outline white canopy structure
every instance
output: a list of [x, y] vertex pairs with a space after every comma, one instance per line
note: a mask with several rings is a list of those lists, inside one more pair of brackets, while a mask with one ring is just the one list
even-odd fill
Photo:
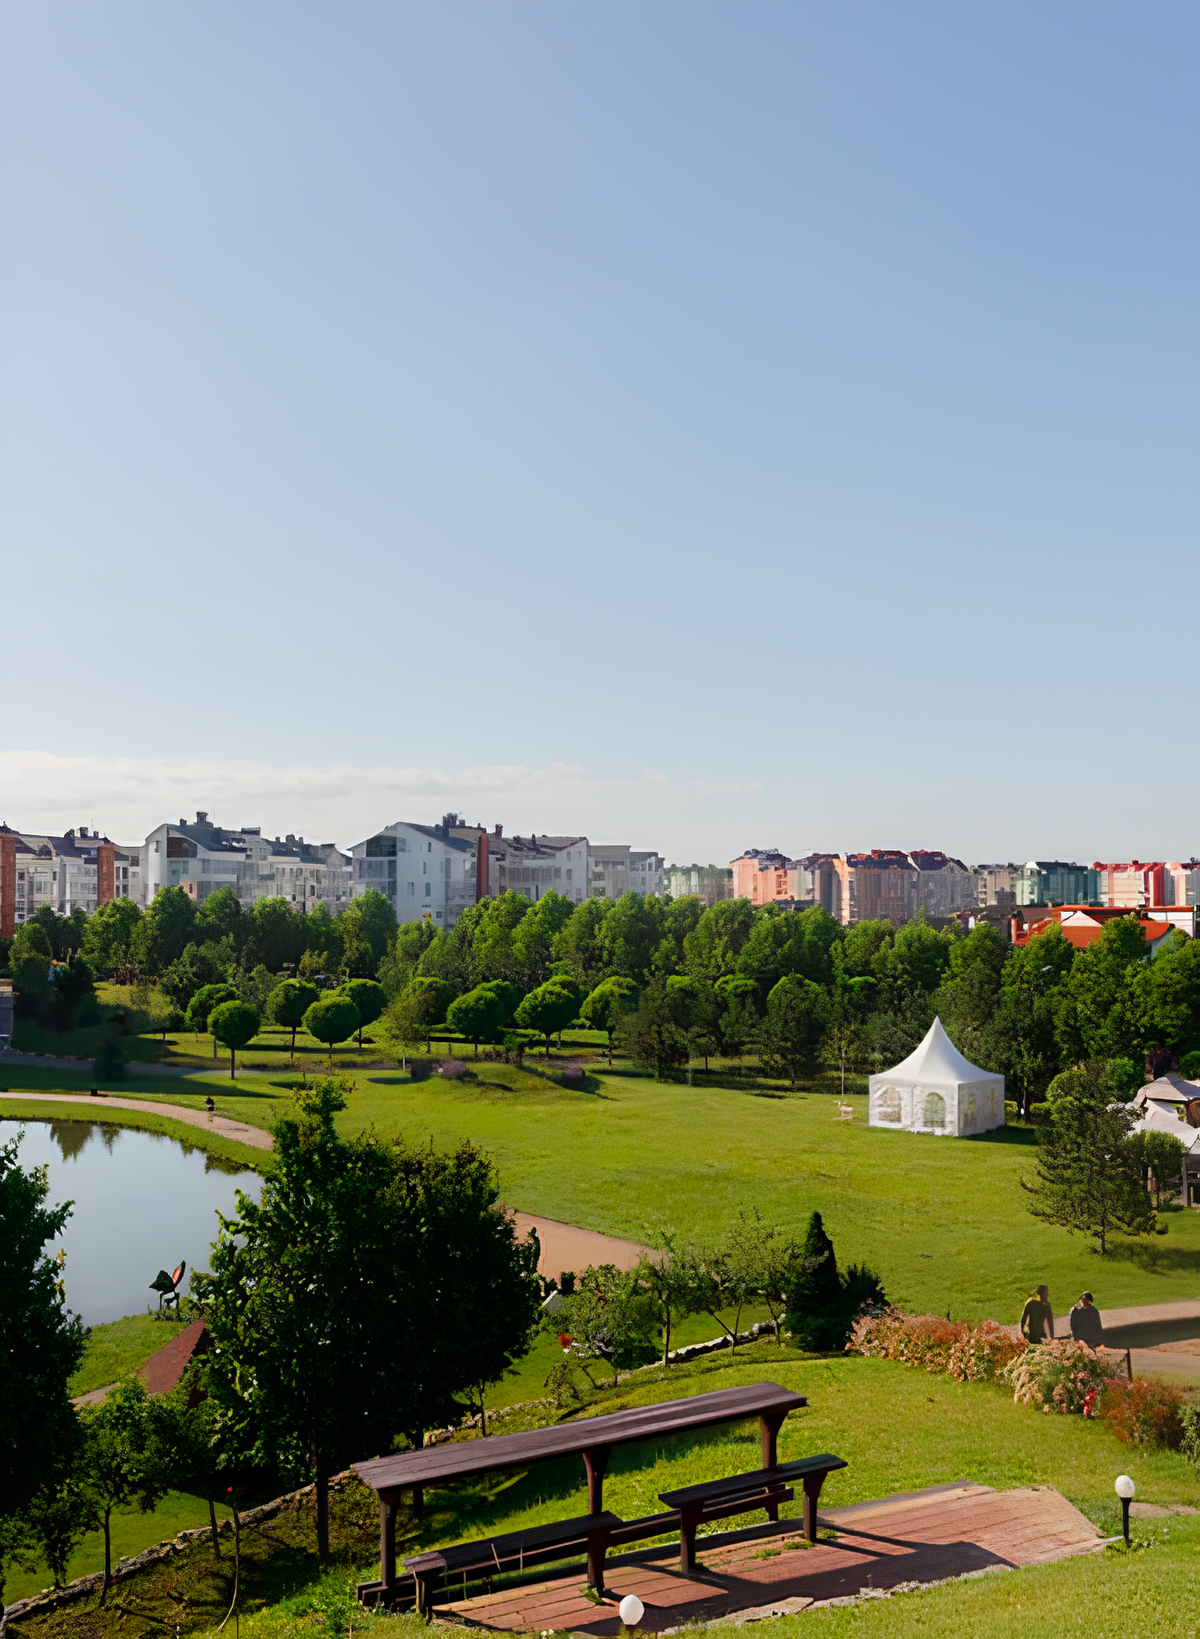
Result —
[[937, 1017], [924, 1038], [911, 1055], [889, 1071], [869, 1077], [869, 1125], [946, 1136], [968, 1136], [1005, 1125], [1004, 1078], [973, 1065], [954, 1046]]

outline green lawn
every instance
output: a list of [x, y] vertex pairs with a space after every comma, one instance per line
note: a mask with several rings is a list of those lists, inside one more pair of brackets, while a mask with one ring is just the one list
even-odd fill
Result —
[[[1044, 1279], [1062, 1309], [1086, 1286], [1103, 1307], [1200, 1296], [1200, 1214], [1179, 1209], [1166, 1215], [1170, 1233], [1098, 1258], [1082, 1240], [1030, 1217], [1018, 1179], [1032, 1164], [1032, 1133], [1014, 1128], [966, 1141], [866, 1128], [864, 1097], [852, 1095], [856, 1121], [838, 1122], [834, 1102], [825, 1095], [657, 1083], [623, 1074], [601, 1076], [592, 1092], [567, 1089], [509, 1065], [480, 1063], [478, 1082], [448, 1084], [437, 1078], [416, 1084], [403, 1072], [368, 1068], [352, 1073], [355, 1090], [340, 1123], [347, 1132], [367, 1128], [447, 1145], [471, 1137], [496, 1156], [506, 1204], [625, 1237], [648, 1240], [666, 1226], [700, 1238], [716, 1236], [740, 1203], [755, 1203], [769, 1216], [799, 1230], [814, 1207], [823, 1212], [843, 1261], [863, 1258], [881, 1270], [890, 1297], [904, 1307], [968, 1318], [1014, 1319], [1031, 1288]], [[291, 1102], [282, 1072], [230, 1080], [218, 1072], [176, 1077], [140, 1075], [123, 1089], [141, 1098], [200, 1107], [211, 1091], [221, 1110], [264, 1128]], [[25, 1071], [9, 1075], [9, 1085], [59, 1085], [75, 1078]], [[20, 1106], [0, 1104], [3, 1114], [20, 1114]]]
[[89, 1332], [83, 1359], [69, 1386], [70, 1395], [78, 1396], [109, 1384], [137, 1369], [154, 1353], [177, 1335], [179, 1326], [172, 1322], [159, 1321], [152, 1313], [142, 1313], [92, 1327]]

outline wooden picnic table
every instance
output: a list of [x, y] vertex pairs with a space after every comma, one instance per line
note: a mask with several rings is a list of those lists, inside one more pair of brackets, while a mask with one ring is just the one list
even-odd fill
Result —
[[354, 1472], [378, 1494], [380, 1504], [381, 1580], [384, 1601], [389, 1601], [396, 1587], [395, 1550], [396, 1514], [401, 1492], [573, 1455], [581, 1455], [588, 1478], [588, 1515], [602, 1514], [603, 1478], [614, 1447], [757, 1417], [760, 1423], [763, 1470], [777, 1467], [777, 1434], [788, 1412], [807, 1406], [807, 1397], [768, 1382], [691, 1396], [522, 1433], [449, 1443], [354, 1463]]

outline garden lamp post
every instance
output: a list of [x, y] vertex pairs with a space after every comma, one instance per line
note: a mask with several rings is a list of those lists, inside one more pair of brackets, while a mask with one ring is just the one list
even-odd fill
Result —
[[1136, 1488], [1135, 1483], [1132, 1478], [1126, 1475], [1120, 1475], [1115, 1482], [1115, 1489], [1118, 1496], [1121, 1500], [1123, 1519], [1123, 1534], [1126, 1545], [1130, 1545], [1130, 1503], [1135, 1494]]

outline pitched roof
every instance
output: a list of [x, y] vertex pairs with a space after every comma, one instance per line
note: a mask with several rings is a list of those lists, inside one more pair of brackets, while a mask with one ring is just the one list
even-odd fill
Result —
[[953, 1045], [939, 1018], [935, 1018], [934, 1022], [918, 1047], [902, 1062], [883, 1074], [889, 1079], [955, 1084], [976, 1082], [987, 1079], [1000, 1079], [995, 1074], [972, 1064]]

